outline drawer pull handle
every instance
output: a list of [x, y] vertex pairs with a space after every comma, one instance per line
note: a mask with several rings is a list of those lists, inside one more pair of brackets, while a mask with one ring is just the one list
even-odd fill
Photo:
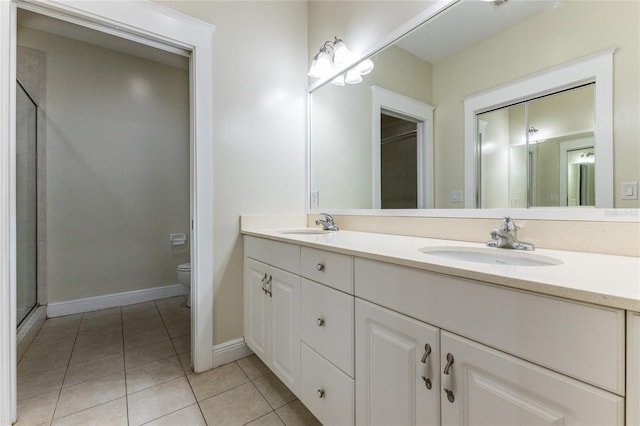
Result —
[[317, 392], [317, 394], [320, 399], [324, 398], [325, 394], [325, 391], [322, 389], [318, 389]]
[[427, 343], [425, 346], [425, 352], [422, 357], [421, 362], [421, 375], [427, 389], [431, 389], [432, 385], [431, 381], [429, 377], [429, 356], [431, 353], [431, 346]]
[[270, 275], [266, 283], [267, 288], [266, 290], [266, 294], [268, 294], [270, 298], [271, 296], [272, 298], [272, 276]]
[[323, 271], [325, 268], [324, 264], [320, 263], [319, 262], [316, 266], [316, 269], [319, 271]]
[[319, 327], [323, 327], [325, 324], [325, 320], [322, 318], [318, 318], [316, 322]]
[[455, 399], [453, 394], [450, 370], [454, 362], [454, 358], [451, 353], [447, 353], [446, 360], [447, 358], [447, 363], [444, 369], [442, 377], [442, 385], [443, 389], [446, 393], [449, 402], [453, 403]]
[[261, 281], [262, 282], [262, 286], [261, 288], [265, 295], [267, 294], [267, 290], [265, 286], [266, 285], [267, 277], [267, 273], [265, 273], [264, 276]]

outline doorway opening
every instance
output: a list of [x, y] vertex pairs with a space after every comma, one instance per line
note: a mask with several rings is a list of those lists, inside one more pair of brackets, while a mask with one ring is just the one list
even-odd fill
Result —
[[[213, 178], [212, 161], [213, 157], [212, 130], [210, 118], [212, 113], [212, 34], [215, 26], [149, 2], [126, 2], [116, 5], [97, 2], [58, 2], [43, 4], [17, 1], [13, 2], [0, 2], [0, 40], [0, 57], [7, 66], [0, 76], [0, 119], [7, 130], [0, 133], [0, 160], [0, 186], [5, 189], [0, 200], [0, 222], [7, 225], [0, 227], [0, 237], [6, 250], [0, 250], [0, 281], [3, 285], [0, 294], [0, 303], [3, 320], [0, 324], [0, 401], [0, 423], [10, 423], [16, 420], [16, 317], [15, 294], [16, 290], [15, 235], [16, 230], [15, 181], [15, 145], [16, 45], [17, 9], [23, 9], [71, 22], [119, 38], [137, 41], [141, 44], [170, 52], [178, 50], [189, 52], [189, 134], [191, 177], [190, 212], [192, 280], [191, 339], [194, 343], [191, 354], [191, 362], [196, 373], [213, 368], [213, 289], [210, 284], [213, 280], [213, 202], [212, 186]], [[166, 25], [169, 19], [173, 25]]]
[[[372, 130], [372, 157], [373, 207], [377, 209], [386, 208], [402, 209], [407, 208], [434, 208], [433, 161], [433, 106], [377, 86], [372, 86], [373, 103]], [[385, 173], [386, 203], [383, 207], [382, 187], [383, 183], [382, 172], [383, 168], [387, 169]], [[415, 143], [410, 147], [408, 141], [415, 137]], [[388, 162], [383, 164], [383, 149]], [[401, 192], [407, 192], [397, 199], [393, 200]], [[407, 160], [394, 164], [401, 157]], [[399, 140], [406, 144], [394, 146]], [[410, 166], [411, 170], [397, 169]], [[406, 151], [401, 154], [393, 151]], [[416, 207], [399, 207], [413, 205]], [[412, 154], [413, 158], [405, 158]], [[415, 203], [409, 199], [415, 198]], [[399, 193], [394, 195], [394, 190]]]
[[416, 122], [383, 112], [380, 119], [381, 125], [380, 153], [381, 173], [381, 209], [413, 209], [418, 208], [418, 144], [417, 135], [418, 131]]

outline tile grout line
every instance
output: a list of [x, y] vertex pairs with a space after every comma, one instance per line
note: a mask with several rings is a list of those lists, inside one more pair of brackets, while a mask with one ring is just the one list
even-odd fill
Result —
[[80, 321], [77, 327], [74, 340], [67, 364], [65, 368], [65, 372], [63, 376], [55, 406], [51, 419], [49, 423], [50, 425], [54, 422], [55, 418], [55, 414], [57, 413], [63, 387], [64, 387], [64, 382], [66, 378], [75, 347], [77, 342], [80, 329], [82, 322], [84, 318], [85, 314], [83, 313], [80, 319]]
[[125, 356], [124, 327], [124, 316], [123, 311], [121, 306], [120, 308], [121, 325], [122, 337], [122, 344], [123, 366], [124, 374], [125, 396], [124, 394], [125, 402], [125, 409], [127, 425], [130, 425], [128, 401], [127, 374], [126, 370], [127, 370], [126, 360]]

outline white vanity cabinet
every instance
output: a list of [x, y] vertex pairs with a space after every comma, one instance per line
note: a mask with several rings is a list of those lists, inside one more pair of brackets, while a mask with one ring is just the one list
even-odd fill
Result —
[[461, 278], [315, 248], [245, 236], [245, 339], [247, 344], [324, 424], [395, 425], [506, 425], [539, 424], [640, 426], [640, 314]]
[[[300, 278], [297, 274], [299, 266], [299, 246], [246, 237], [245, 243], [244, 286], [244, 330], [246, 343], [279, 378], [297, 395], [299, 394], [300, 380]], [[281, 269], [277, 266], [293, 269], [294, 273]], [[260, 261], [265, 260], [271, 264]]]
[[438, 425], [440, 421], [440, 407], [439, 352], [440, 333], [438, 329], [408, 317], [373, 304], [357, 299], [356, 307], [356, 425]]
[[[365, 259], [355, 258], [357, 419], [359, 424], [389, 424], [387, 414], [394, 411], [407, 424], [438, 424], [438, 419], [445, 425], [489, 424], [494, 425], [543, 424], [586, 425], [624, 425], [624, 329], [624, 311], [562, 300]], [[438, 355], [433, 354], [432, 366], [439, 366], [440, 385], [435, 393], [440, 405], [433, 406], [432, 395], [422, 397], [421, 404], [413, 403], [413, 392], [420, 390], [415, 376], [419, 347], [413, 331], [422, 327], [431, 329], [431, 340], [440, 334], [440, 349]], [[379, 377], [405, 392], [395, 391], [397, 398], [382, 384], [375, 384]], [[420, 413], [426, 406], [430, 406], [429, 413]]]

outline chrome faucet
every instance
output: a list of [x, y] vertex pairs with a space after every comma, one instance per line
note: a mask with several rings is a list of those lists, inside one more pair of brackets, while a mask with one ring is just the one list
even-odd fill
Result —
[[325, 220], [317, 219], [315, 222], [316, 225], [322, 225], [323, 229], [323, 230], [334, 231], [338, 231], [339, 229], [335, 224], [334, 219], [330, 214], [324, 213], [320, 213], [325, 216]]
[[512, 221], [510, 217], [505, 217], [501, 227], [493, 230], [490, 234], [492, 239], [486, 243], [487, 246], [492, 247], [511, 249], [531, 251], [535, 249], [534, 244], [518, 241], [517, 236], [517, 230], [520, 228]]

